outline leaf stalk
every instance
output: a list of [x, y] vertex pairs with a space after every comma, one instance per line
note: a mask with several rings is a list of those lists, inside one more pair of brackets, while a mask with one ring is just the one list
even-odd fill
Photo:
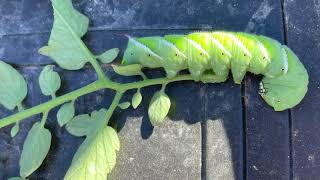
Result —
[[[25, 110], [19, 112], [15, 114], [4, 118], [0, 120], [0, 128], [7, 126], [20, 121], [27, 118], [50, 110], [55, 107], [60, 105], [66, 102], [74, 100], [81, 96], [97, 91], [104, 89], [108, 89], [115, 90], [117, 93], [114, 99], [120, 98], [125, 91], [132, 89], [139, 89], [145, 87], [154, 85], [167, 84], [173, 82], [179, 81], [192, 80], [192, 77], [189, 75], [179, 75], [171, 79], [167, 78], [145, 79], [141, 81], [133, 82], [122, 84], [105, 79], [100, 79], [96, 81], [81, 88], [63, 95], [44, 103]], [[113, 111], [111, 108], [110, 113], [110, 118]], [[117, 106], [118, 104], [114, 105]], [[108, 110], [107, 114], [108, 116]]]

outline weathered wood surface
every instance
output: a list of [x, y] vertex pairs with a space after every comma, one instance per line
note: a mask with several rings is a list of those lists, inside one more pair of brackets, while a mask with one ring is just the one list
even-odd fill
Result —
[[320, 30], [319, 26], [320, 22], [320, 1], [314, 0], [307, 3], [296, 1], [288, 1], [286, 0], [284, 4], [286, 16], [287, 38], [288, 44], [297, 54], [306, 67], [309, 74], [309, 90], [304, 100], [297, 107], [292, 110], [291, 123], [292, 162], [292, 178], [295, 180], [301, 180], [308, 179], [312, 180], [319, 179], [320, 175], [320, 135], [319, 131], [320, 125], [319, 121], [320, 117], [320, 69], [319, 55], [320, 39]]
[[[291, 111], [275, 112], [258, 96], [258, 83], [261, 78], [248, 75], [241, 86], [233, 84], [232, 80], [222, 84], [203, 84], [192, 82], [181, 82], [169, 85], [167, 91], [174, 105], [170, 113], [169, 120], [163, 127], [152, 128], [147, 117], [147, 108], [153, 92], [160, 87], [151, 87], [143, 90], [144, 100], [141, 107], [136, 110], [117, 111], [113, 117], [112, 123], [118, 129], [122, 145], [116, 168], [110, 175], [110, 179], [175, 179], [300, 179], [317, 179], [319, 175], [319, 155], [318, 118], [319, 66], [317, 56], [319, 29], [319, 2], [315, 1], [302, 2], [292, 1], [267, 0], [247, 1], [236, 0], [230, 1], [216, 0], [212, 1], [204, 0], [165, 0], [161, 1], [153, 0], [116, 0], [86, 1], [75, 1], [75, 7], [88, 16], [90, 20], [90, 32], [83, 38], [90, 48], [97, 54], [109, 48], [118, 47], [122, 50], [126, 47], [127, 38], [118, 34], [125, 33], [135, 36], [162, 35], [172, 33], [185, 33], [197, 30], [223, 30], [252, 32], [267, 35], [289, 45], [299, 56], [310, 73], [310, 89], [306, 98], [299, 106]], [[0, 1], [0, 58], [15, 65], [24, 75], [29, 83], [29, 95], [25, 103], [30, 107], [49, 99], [41, 95], [37, 82], [37, 78], [44, 64], [54, 63], [48, 58], [40, 55], [36, 51], [47, 42], [53, 18], [49, 0], [11, 0], [9, 1]], [[71, 136], [63, 129], [58, 128], [55, 117], [56, 109], [50, 114], [47, 126], [53, 134], [53, 141], [49, 154], [41, 168], [32, 175], [30, 179], [62, 179], [71, 162], [72, 156], [83, 139]], [[19, 175], [18, 162], [23, 142], [30, 127], [40, 117], [36, 116], [22, 122], [20, 133], [13, 139], [9, 136], [10, 126], [0, 130], [0, 179]], [[78, 88], [96, 79], [91, 68], [87, 67], [83, 70], [70, 72], [58, 69], [62, 77], [63, 87], [58, 93], [62, 94]], [[99, 108], [109, 106], [113, 91], [100, 91], [80, 98], [76, 101], [78, 114], [86, 113]], [[110, 67], [105, 66], [106, 73], [113, 79], [120, 81], [134, 80], [134, 78], [122, 78], [112, 73]], [[0, 118], [13, 113], [0, 108]], [[157, 76], [163, 74], [157, 71], [148, 71], [148, 75]], [[134, 92], [128, 92], [124, 99], [129, 99]], [[300, 15], [308, 14], [307, 18]]]
[[[289, 125], [289, 115], [288, 111], [276, 112], [269, 106], [265, 103], [262, 103], [262, 99], [258, 93], [258, 83], [261, 79], [250, 74], [246, 79], [244, 88], [245, 120], [245, 126], [244, 133], [246, 137], [246, 179], [266, 179], [264, 180], [272, 179], [281, 179], [285, 180], [290, 178], [290, 150], [289, 144], [290, 140], [289, 137], [290, 132]], [[282, 17], [282, 13], [280, 1], [276, 1], [272, 2], [268, 1], [263, 1], [256, 13], [257, 16], [268, 15], [261, 23], [262, 28], [257, 28], [255, 32], [259, 34], [264, 34], [275, 39], [284, 44], [284, 33]]]

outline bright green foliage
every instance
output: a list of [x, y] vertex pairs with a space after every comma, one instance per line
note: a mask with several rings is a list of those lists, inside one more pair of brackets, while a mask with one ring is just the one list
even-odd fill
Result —
[[225, 32], [214, 32], [213, 35], [230, 53], [232, 55], [231, 60], [231, 70], [234, 82], [237, 84], [240, 84], [245, 75], [252, 57], [251, 53], [248, 50], [244, 45], [234, 34]]
[[131, 103], [133, 108], [136, 109], [140, 104], [142, 100], [142, 95], [140, 91], [140, 89], [138, 89], [136, 93], [133, 95], [132, 102]]
[[67, 103], [63, 105], [62, 105], [57, 113], [57, 121], [60, 126], [61, 127], [65, 125], [67, 123], [73, 118], [75, 114], [75, 110], [74, 103], [72, 102], [68, 103]]
[[[87, 136], [87, 140], [90, 137], [94, 137], [98, 131], [99, 131], [106, 126], [104, 125], [107, 124], [107, 119], [105, 119], [106, 114], [106, 110], [105, 109], [101, 109], [101, 110], [92, 112], [90, 117], [90, 125], [89, 123], [86, 130], [83, 130], [82, 136]], [[82, 145], [81, 145], [76, 153], [73, 158], [73, 163], [77, 158], [78, 160], [78, 156], [81, 155], [83, 150], [87, 147], [87, 143], [91, 141], [84, 141]], [[83, 122], [79, 121], [75, 122], [73, 123], [77, 123], [81, 124], [77, 126], [83, 125]], [[86, 128], [81, 128], [84, 129]], [[120, 147], [120, 144], [119, 145]]]
[[85, 180], [89, 179], [100, 180], [107, 180], [107, 174], [114, 168], [116, 161], [116, 151], [118, 151], [120, 147], [120, 143], [117, 135], [114, 129], [110, 128], [112, 127], [105, 126], [95, 134], [87, 137], [83, 144], [79, 148], [72, 162], [71, 166], [63, 179], [68, 180]]
[[54, 61], [58, 63], [60, 67], [70, 70], [76, 70], [82, 68], [84, 64], [88, 62], [88, 51], [81, 40], [81, 38], [87, 31], [89, 22], [88, 18], [74, 9], [71, 0], [51, 0], [54, 12], [54, 21], [53, 26], [48, 44], [48, 46], [43, 47], [38, 51], [42, 54], [51, 57]]
[[19, 123], [18, 122], [16, 123], [15, 124], [11, 129], [10, 134], [12, 138], [16, 136], [20, 129]]
[[120, 103], [118, 106], [119, 108], [123, 110], [129, 108], [131, 104], [129, 103], [131, 102], [122, 102], [124, 103]]
[[151, 100], [148, 111], [149, 119], [153, 126], [160, 125], [165, 119], [170, 109], [171, 103], [170, 99], [163, 91], [159, 91], [155, 93]]
[[87, 136], [94, 132], [102, 127], [108, 123], [103, 120], [105, 120], [104, 118], [106, 114], [106, 110], [104, 109], [100, 109], [102, 110], [92, 112], [90, 117], [88, 114], [84, 114], [76, 116], [66, 124], [66, 128], [69, 133], [75, 136], [79, 136], [79, 137], [83, 136]]
[[118, 55], [119, 54], [119, 50], [118, 48], [114, 48], [109, 50], [108, 50], [101, 54], [102, 55], [97, 56], [98, 59], [103, 63], [110, 63], [114, 61]]
[[21, 74], [8, 64], [2, 61], [0, 61], [0, 104], [1, 104], [6, 108], [10, 110], [12, 110], [23, 101], [27, 94], [27, 86], [26, 82]]
[[200, 80], [200, 77], [203, 72], [207, 69], [208, 69], [209, 60], [209, 56], [207, 52], [198, 44], [194, 42], [194, 41], [182, 35], [166, 35], [164, 38], [168, 41], [174, 44], [187, 58], [188, 68], [191, 74], [194, 78], [196, 80]]
[[39, 78], [39, 82], [40, 88], [43, 94], [47, 96], [52, 95], [50, 96], [55, 96], [56, 91], [60, 88], [61, 82], [61, 80], [59, 75], [57, 72], [53, 71], [53, 67], [55, 66], [50, 65], [46, 65], [40, 74]]
[[93, 131], [104, 124], [106, 125], [108, 122], [109, 121], [105, 119], [105, 118], [107, 111], [107, 110], [103, 108], [98, 111], [93, 111], [91, 114], [91, 118], [94, 122], [95, 121], [95, 123], [93, 123], [92, 127], [92, 131]]
[[114, 71], [118, 74], [124, 76], [130, 76], [139, 75], [143, 75], [143, 72], [141, 71], [142, 67], [140, 64], [130, 64], [132, 65], [128, 65], [122, 66], [112, 65]]
[[288, 69], [288, 62], [285, 50], [284, 50], [279, 42], [273, 39], [263, 36], [257, 36], [258, 40], [262, 43], [267, 50], [268, 53], [271, 60], [270, 64], [267, 66], [263, 74], [264, 75], [271, 78], [279, 76], [283, 74], [287, 73]]
[[265, 101], [277, 111], [281, 111], [295, 106], [302, 100], [306, 93], [308, 88], [308, 75], [306, 70], [297, 57], [289, 48], [284, 46], [284, 48], [288, 58], [288, 72], [280, 76], [273, 78], [266, 77], [262, 79], [261, 90], [261, 95]]
[[90, 116], [87, 114], [81, 114], [83, 115], [78, 115], [76, 116], [66, 124], [66, 130], [71, 134], [75, 136], [80, 136], [78, 137], [84, 136], [90, 133], [92, 129], [91, 125], [92, 123]]
[[106, 126], [102, 123], [106, 123], [105, 117], [106, 111], [103, 109], [97, 112], [93, 112], [91, 115], [91, 126], [90, 130], [83, 134], [87, 136], [84, 142], [83, 142], [74, 156], [71, 166], [65, 176], [64, 180], [75, 180], [73, 179], [81, 180], [90, 179], [99, 180], [103, 180], [107, 179], [107, 174], [114, 168], [116, 161], [116, 153], [120, 148], [120, 144], [119, 139], [116, 132], [113, 128]]
[[20, 173], [21, 177], [26, 177], [33, 173], [42, 163], [46, 156], [50, 148], [51, 142], [51, 135], [50, 131], [44, 128], [41, 123], [37, 122], [33, 126], [29, 132], [23, 146], [23, 151], [22, 149], [21, 157], [19, 162], [20, 168]]

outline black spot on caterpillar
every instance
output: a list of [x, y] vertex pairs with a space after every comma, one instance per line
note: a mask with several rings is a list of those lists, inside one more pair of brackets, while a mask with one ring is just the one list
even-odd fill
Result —
[[[246, 73], [248, 71], [254, 74], [261, 74], [265, 76], [260, 84], [259, 93], [265, 101], [277, 111], [279, 111], [294, 107], [301, 101], [307, 92], [308, 80], [308, 75], [306, 70], [296, 55], [287, 47], [275, 40], [264, 36], [244, 33], [242, 32], [196, 32], [186, 35], [167, 35], [163, 37], [158, 36], [134, 38], [129, 36], [129, 41], [123, 57], [122, 65], [136, 64], [140, 64], [145, 67], [152, 68], [163, 67], [167, 74], [168, 79], [174, 77], [181, 70], [188, 69], [191, 75], [195, 81], [201, 81], [205, 83], [211, 83], [224, 82], [228, 78], [229, 70], [231, 70], [234, 82], [240, 84]], [[211, 69], [211, 73], [204, 73]]]

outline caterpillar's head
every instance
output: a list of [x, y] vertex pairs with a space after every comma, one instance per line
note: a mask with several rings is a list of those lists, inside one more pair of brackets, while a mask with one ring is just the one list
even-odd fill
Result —
[[272, 78], [270, 77], [264, 77], [260, 85], [260, 94], [265, 101], [277, 111], [280, 111], [291, 108], [298, 104], [302, 100], [306, 93], [308, 88], [308, 74], [306, 70], [298, 58], [288, 47], [284, 46], [284, 50], [288, 59], [288, 72], [277, 77]]
[[161, 60], [163, 59], [153, 52], [147, 47], [141, 43], [137, 41], [133, 38], [128, 36], [129, 39], [127, 47], [124, 53], [122, 63], [123, 65], [136, 64], [140, 64], [144, 66], [146, 66], [150, 68], [156, 68], [161, 66]]

